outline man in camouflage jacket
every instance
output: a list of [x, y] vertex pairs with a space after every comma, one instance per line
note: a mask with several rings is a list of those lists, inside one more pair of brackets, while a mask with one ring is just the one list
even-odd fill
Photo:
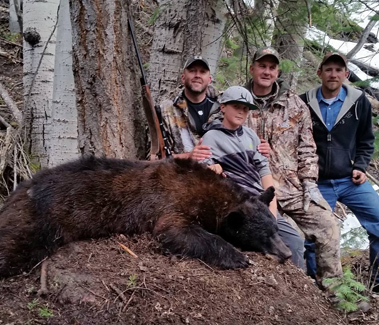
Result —
[[215, 88], [210, 85], [211, 79], [209, 66], [207, 61], [198, 55], [186, 61], [181, 78], [184, 87], [174, 100], [165, 100], [160, 105], [165, 126], [169, 134], [169, 142], [170, 148], [175, 157], [184, 158], [192, 158], [198, 160], [208, 159], [210, 155], [210, 147], [201, 145], [201, 137], [205, 131], [202, 127], [205, 123], [210, 122], [221, 116], [219, 106], [216, 101], [217, 95]]
[[318, 189], [316, 183], [318, 176], [318, 158], [316, 154], [316, 147], [312, 133], [312, 123], [309, 110], [303, 101], [283, 82], [277, 80], [279, 73], [279, 54], [273, 48], [259, 48], [254, 56], [250, 71], [253, 78], [244, 86], [253, 94], [254, 102], [260, 110], [251, 111], [247, 123], [249, 127], [253, 129], [267, 146], [267, 152], [276, 190], [276, 194], [280, 210], [292, 218], [304, 233], [307, 239], [311, 239], [316, 242], [316, 259], [318, 267], [316, 277], [317, 283], [321, 286], [324, 278], [338, 277], [342, 275], [339, 244], [340, 237], [338, 221], [334, 216], [328, 204], [323, 198]]

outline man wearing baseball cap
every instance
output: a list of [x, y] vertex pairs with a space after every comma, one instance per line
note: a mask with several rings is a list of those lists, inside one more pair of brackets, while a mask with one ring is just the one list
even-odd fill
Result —
[[180, 91], [177, 97], [173, 100], [166, 100], [161, 103], [162, 114], [169, 134], [169, 140], [174, 157], [185, 158], [192, 158], [198, 160], [206, 159], [210, 156], [210, 148], [201, 144], [201, 137], [204, 132], [202, 126], [220, 116], [218, 103], [216, 103], [217, 97], [217, 91], [210, 85], [211, 81], [210, 68], [206, 59], [201, 56], [193, 56], [186, 60], [181, 77], [181, 81], [184, 88]]
[[303, 232], [306, 238], [316, 241], [316, 256], [319, 267], [317, 271], [316, 280], [322, 289], [324, 279], [342, 276], [339, 242], [340, 238], [339, 225], [328, 204], [322, 196], [317, 187], [318, 170], [316, 148], [312, 133], [312, 123], [309, 110], [302, 100], [290, 89], [286, 83], [278, 79], [280, 58], [279, 53], [271, 47], [258, 48], [254, 56], [250, 68], [251, 79], [245, 86], [251, 93], [258, 110], [251, 111], [247, 120], [247, 125], [256, 131], [264, 145], [268, 147], [266, 151], [261, 147], [260, 151], [264, 154], [268, 155], [276, 192], [279, 211], [291, 217]]
[[348, 75], [347, 60], [342, 54], [335, 52], [325, 54], [317, 71], [317, 75], [321, 80], [321, 86], [310, 90], [301, 96], [310, 108], [313, 125], [313, 134], [317, 147], [319, 174], [318, 186], [322, 194], [334, 210], [337, 200], [346, 205], [355, 215], [368, 233], [370, 245], [370, 258], [373, 290], [379, 293], [379, 197], [367, 180], [366, 171], [374, 151], [374, 136], [372, 128], [372, 112], [371, 105], [363, 92], [343, 83]]

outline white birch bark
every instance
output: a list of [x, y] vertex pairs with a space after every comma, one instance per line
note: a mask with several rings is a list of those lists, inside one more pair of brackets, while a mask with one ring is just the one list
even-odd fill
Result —
[[54, 76], [53, 92], [51, 114], [51, 122], [50, 137], [45, 141], [48, 143], [49, 153], [48, 166], [52, 167], [73, 159], [77, 158], [79, 154], [78, 147], [77, 113], [76, 104], [75, 87], [72, 63], [72, 33], [69, 4], [68, 0], [61, 0], [58, 14], [57, 35]]
[[26, 134], [30, 152], [36, 162], [40, 163], [42, 167], [47, 166], [48, 153], [45, 140], [49, 137], [49, 127], [51, 115], [51, 102], [53, 90], [54, 71], [56, 38], [55, 33], [58, 6], [60, 0], [47, 0], [43, 1], [33, 0], [25, 0], [23, 10], [24, 23], [23, 24], [24, 32], [33, 28], [41, 37], [39, 42], [33, 46], [24, 40], [23, 52], [24, 62], [24, 107]]
[[257, 11], [257, 16], [265, 22], [266, 27], [265, 32], [261, 34], [265, 37], [265, 46], [271, 46], [273, 34], [275, 29], [275, 22], [279, 0], [259, 0], [255, 2], [255, 7]]
[[180, 75], [185, 62], [188, 57], [195, 55], [201, 55], [208, 60], [211, 68], [211, 73], [214, 75], [220, 53], [221, 36], [223, 32], [226, 19], [225, 15], [226, 9], [222, 0], [217, 0], [207, 1], [203, 0], [195, 1], [181, 0], [175, 1], [164, 0], [160, 2], [160, 14], [155, 24], [153, 43], [150, 56], [148, 77], [153, 98], [157, 103], [163, 99], [172, 97], [174, 90], [180, 85]]

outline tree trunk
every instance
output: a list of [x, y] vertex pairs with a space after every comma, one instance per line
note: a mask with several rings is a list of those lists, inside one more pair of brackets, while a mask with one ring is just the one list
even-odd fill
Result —
[[16, 34], [21, 32], [22, 28], [22, 15], [21, 8], [22, 0], [10, 0], [9, 3], [9, 29], [12, 34]]
[[45, 140], [49, 138], [49, 127], [51, 115], [51, 101], [53, 89], [55, 45], [56, 41], [55, 34], [56, 23], [59, 0], [49, 0], [43, 1], [25, 0], [23, 10], [24, 44], [23, 48], [24, 66], [24, 103], [25, 124], [29, 151], [37, 163], [38, 161], [43, 167], [47, 165], [48, 154]]
[[278, 14], [276, 20], [276, 28], [274, 34], [273, 47], [277, 49], [281, 56], [281, 60], [289, 60], [286, 62], [292, 62], [292, 64], [286, 66], [281, 77], [288, 82], [291, 88], [295, 89], [296, 87], [300, 71], [301, 61], [303, 56], [304, 46], [304, 38], [306, 30], [307, 9], [304, 2], [288, 0], [279, 1]]
[[275, 22], [279, 0], [256, 0], [255, 3], [256, 12], [257, 16], [261, 18], [264, 22], [266, 27], [263, 33], [261, 33], [265, 36], [266, 42], [265, 46], [270, 46], [271, 44], [274, 31], [275, 27]]
[[144, 158], [146, 153], [145, 119], [143, 115], [142, 102], [140, 94], [138, 77], [140, 74], [128, 28], [128, 14], [133, 17], [130, 12], [130, 1], [120, 0], [71, 0], [71, 17], [73, 32], [73, 53], [74, 77], [76, 86], [78, 118], [79, 148], [82, 153], [93, 153], [99, 156], [104, 155], [111, 157], [128, 158]]
[[153, 98], [157, 102], [164, 98], [168, 98], [172, 96], [175, 89], [180, 83], [180, 75], [186, 59], [190, 56], [197, 55], [201, 55], [208, 60], [211, 68], [211, 73], [214, 75], [220, 53], [221, 36], [223, 32], [226, 20], [225, 15], [226, 10], [223, 1], [219, 0], [201, 0], [197, 1], [181, 0], [175, 1], [164, 0], [160, 2], [160, 14], [155, 24], [154, 39], [150, 56], [149, 67], [149, 78]]
[[49, 149], [49, 155], [48, 166], [52, 167], [67, 161], [77, 158], [79, 153], [78, 147], [77, 111], [76, 107], [75, 86], [72, 65], [72, 33], [69, 4], [68, 0], [61, 0], [58, 16], [56, 52], [55, 59], [54, 81], [52, 103], [52, 116], [51, 123], [50, 138], [46, 140]]

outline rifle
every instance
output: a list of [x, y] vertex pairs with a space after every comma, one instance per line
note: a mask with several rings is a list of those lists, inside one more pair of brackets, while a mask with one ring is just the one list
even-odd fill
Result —
[[146, 80], [145, 73], [143, 68], [139, 50], [136, 40], [134, 30], [134, 25], [132, 19], [128, 17], [128, 25], [137, 57], [141, 73], [141, 77], [140, 79], [142, 88], [143, 106], [146, 118], [149, 126], [151, 146], [150, 147], [150, 160], [163, 159], [161, 158], [169, 157], [172, 155], [167, 142], [167, 135], [163, 125], [163, 121], [159, 105], [154, 106], [153, 101], [149, 87]]

